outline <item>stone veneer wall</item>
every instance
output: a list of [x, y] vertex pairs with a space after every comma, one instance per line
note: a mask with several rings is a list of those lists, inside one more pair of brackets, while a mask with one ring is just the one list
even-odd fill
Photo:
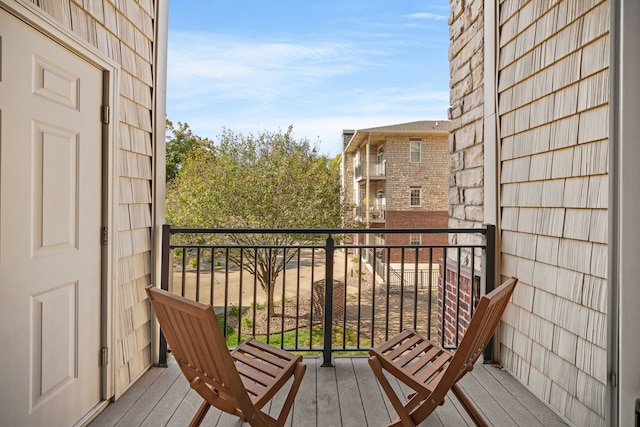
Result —
[[[504, 0], [497, 4], [498, 66], [497, 96], [499, 123], [498, 135], [501, 254], [500, 273], [504, 276], [516, 275], [521, 279], [501, 325], [499, 335], [501, 363], [534, 393], [574, 424], [584, 426], [605, 424], [606, 392], [606, 305], [608, 192], [609, 2], [601, 0], [559, 1]], [[450, 139], [451, 161], [450, 192], [450, 226], [478, 226], [483, 220], [483, 129], [494, 124], [483, 122], [483, 79], [495, 79], [494, 75], [484, 76], [484, 2], [480, 0], [451, 0], [451, 100], [452, 135]]]
[[450, 95], [451, 105], [448, 118], [451, 122], [451, 131], [449, 139], [450, 162], [449, 191], [449, 226], [453, 228], [464, 227], [480, 227], [483, 221], [484, 183], [483, 99], [484, 95], [484, 37], [483, 0], [451, 0], [450, 35], [451, 40], [449, 50], [451, 78], [450, 83]]
[[[451, 123], [449, 142], [449, 220], [448, 224], [450, 228], [476, 228], [482, 226], [484, 219], [484, 65], [484, 12], [482, 0], [451, 0], [449, 61], [451, 77], [450, 82], [450, 100], [449, 119]], [[463, 336], [470, 319], [471, 291], [471, 254], [467, 252], [462, 253], [461, 277], [457, 278], [457, 251], [453, 253], [441, 267], [441, 280], [439, 284], [439, 303], [441, 308], [444, 303], [443, 292], [446, 288], [446, 308], [443, 319], [442, 310], [439, 310], [439, 322], [444, 331], [447, 344], [455, 343], [458, 331]], [[449, 239], [451, 244], [482, 244], [481, 236], [468, 235], [451, 235]], [[482, 267], [481, 260], [477, 255], [474, 265], [475, 269], [474, 276], [479, 275]], [[455, 297], [460, 291], [461, 315], [457, 324], [457, 301]]]
[[[421, 152], [422, 158], [420, 163], [410, 163], [409, 158], [409, 138], [388, 138], [385, 144], [386, 176], [385, 186], [386, 208], [389, 211], [446, 211], [448, 206], [447, 183], [448, 148], [446, 135], [431, 135], [422, 137]], [[421, 207], [410, 207], [410, 189], [413, 185], [421, 188]]]

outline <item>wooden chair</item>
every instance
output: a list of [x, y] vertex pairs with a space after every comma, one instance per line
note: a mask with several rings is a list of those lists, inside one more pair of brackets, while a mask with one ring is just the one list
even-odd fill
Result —
[[[416, 426], [426, 419], [438, 406], [444, 403], [445, 396], [450, 388], [477, 426], [487, 426], [480, 414], [456, 383], [466, 374], [473, 369], [474, 364], [493, 335], [517, 282], [518, 278], [511, 278], [493, 291], [482, 297], [476, 309], [469, 326], [457, 350], [451, 352], [427, 340], [414, 331], [405, 330], [380, 346], [370, 350], [369, 364], [397, 413], [400, 417], [387, 426]], [[383, 369], [415, 391], [409, 398], [408, 402], [403, 405], [385, 376]]]
[[[301, 357], [262, 343], [252, 338], [242, 342], [234, 352], [229, 351], [212, 307], [149, 286], [146, 290], [163, 332], [178, 364], [192, 388], [205, 399], [189, 425], [199, 426], [211, 405], [225, 412], [235, 415], [252, 426], [282, 426], [285, 422], [306, 369]], [[292, 375], [294, 379], [278, 418], [274, 418], [261, 410], [287, 382]]]

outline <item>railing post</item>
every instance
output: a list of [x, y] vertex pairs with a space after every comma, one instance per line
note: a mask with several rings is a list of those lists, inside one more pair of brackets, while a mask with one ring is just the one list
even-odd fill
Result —
[[[162, 238], [161, 261], [161, 289], [168, 291], [169, 289], [169, 273], [171, 269], [170, 247], [171, 237], [171, 224], [164, 224], [162, 227]], [[160, 328], [159, 337], [159, 361], [157, 365], [167, 367], [167, 342]]]
[[486, 224], [486, 251], [485, 249], [486, 263], [485, 294], [490, 292], [495, 289], [496, 281], [496, 227], [492, 224]]
[[332, 366], [332, 328], [333, 306], [333, 263], [335, 246], [334, 244], [334, 240], [330, 234], [326, 240], [326, 244], [325, 248], [326, 252], [325, 271], [325, 299], [324, 303], [323, 346], [323, 367]]
[[[486, 228], [485, 262], [483, 263], [485, 270], [485, 295], [495, 289], [496, 275], [496, 229], [495, 225], [489, 224], [485, 224]], [[490, 363], [495, 361], [494, 352], [494, 338], [492, 337], [484, 350], [483, 357], [484, 363]]]

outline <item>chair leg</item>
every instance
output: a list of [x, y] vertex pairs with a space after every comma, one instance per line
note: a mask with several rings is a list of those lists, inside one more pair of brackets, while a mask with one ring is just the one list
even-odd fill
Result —
[[205, 399], [191, 421], [189, 425], [189, 427], [198, 427], [201, 423], [206, 415], [211, 406]]
[[466, 411], [473, 420], [478, 427], [488, 427], [488, 424], [485, 422], [483, 417], [464, 393], [458, 384], [454, 384], [451, 389], [451, 390], [462, 405]]
[[415, 427], [416, 425], [413, 421], [388, 381], [385, 376], [380, 362], [376, 356], [371, 356], [369, 359], [370, 366], [394, 408], [398, 414], [400, 423], [393, 422], [389, 425], [401, 425], [404, 427]]
[[283, 426], [287, 418], [294, 401], [297, 393], [300, 386], [306, 370], [306, 366], [302, 363], [298, 363], [294, 371], [294, 380], [292, 384], [286, 399], [279, 415], [276, 425], [279, 426]]

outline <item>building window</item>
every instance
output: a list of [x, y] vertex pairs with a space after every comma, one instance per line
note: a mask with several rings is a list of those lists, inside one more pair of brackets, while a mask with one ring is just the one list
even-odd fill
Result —
[[376, 166], [377, 175], [380, 176], [384, 176], [386, 172], [385, 170], [384, 151], [384, 146], [380, 146], [377, 151]]
[[421, 234], [417, 233], [411, 233], [410, 236], [410, 242], [409, 242], [411, 246], [416, 246], [421, 245]]
[[410, 140], [410, 162], [413, 163], [420, 163], [421, 161], [421, 140]]
[[421, 189], [419, 188], [411, 188], [410, 191], [410, 206], [421, 206]]

